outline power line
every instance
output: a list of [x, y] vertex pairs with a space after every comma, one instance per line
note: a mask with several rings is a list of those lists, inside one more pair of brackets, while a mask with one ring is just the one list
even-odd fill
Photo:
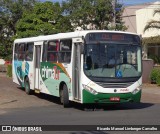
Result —
[[132, 23], [132, 21], [131, 21], [127, 12], [125, 8], [124, 11], [127, 13], [125, 14], [129, 17], [127, 17], [132, 27], [136, 34], [136, 32], [137, 32], [135, 28]]

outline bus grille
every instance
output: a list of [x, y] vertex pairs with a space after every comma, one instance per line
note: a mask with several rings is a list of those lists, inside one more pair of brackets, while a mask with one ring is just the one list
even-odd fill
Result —
[[101, 82], [97, 82], [95, 83], [105, 88], [125, 88], [133, 84], [134, 82], [120, 83], [107, 83]]

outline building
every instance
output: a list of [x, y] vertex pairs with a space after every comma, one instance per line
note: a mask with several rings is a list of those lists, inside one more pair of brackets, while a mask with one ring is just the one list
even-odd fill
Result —
[[[155, 9], [160, 9], [160, 1], [153, 3], [148, 3], [139, 5], [129, 6], [125, 7], [123, 15], [123, 19], [125, 23], [125, 24], [128, 28], [127, 31], [129, 32], [133, 32], [138, 34], [142, 36], [143, 40], [143, 50], [144, 58], [151, 58], [155, 60], [157, 60], [159, 57], [159, 61], [160, 63], [160, 39], [158, 39], [160, 35], [160, 30], [155, 29], [151, 29], [144, 32], [144, 28], [149, 21], [152, 20], [160, 20], [160, 16], [159, 14], [153, 15]], [[154, 61], [157, 62], [158, 62], [158, 61]]]
[[125, 31], [130, 32], [137, 33], [137, 29], [136, 18], [136, 11], [140, 9], [144, 8], [149, 5], [145, 4], [141, 4], [143, 5], [138, 5], [128, 6], [124, 8], [123, 16], [122, 16], [125, 26], [127, 26], [128, 29]]
[[156, 29], [150, 29], [144, 32], [144, 29], [148, 22], [152, 21], [150, 20], [160, 21], [160, 14], [155, 14], [154, 16], [154, 10], [160, 9], [160, 2], [155, 2], [145, 8], [137, 10], [136, 12], [136, 16], [137, 32], [138, 34], [142, 35], [143, 39], [144, 50], [148, 58], [150, 58], [154, 59], [154, 62], [158, 64], [160, 64], [160, 40], [157, 38], [160, 38], [160, 30]]
[[154, 20], [160, 20], [160, 15], [158, 14], [152, 15], [154, 14], [154, 10], [159, 9], [160, 9], [160, 2], [156, 2], [154, 3], [153, 3], [150, 5], [144, 8], [140, 9], [136, 11], [136, 19], [137, 29], [137, 33], [142, 35], [143, 39], [145, 37], [151, 37], [155, 36], [160, 35], [160, 30], [155, 29], [151, 29], [144, 32], [144, 28], [149, 21]]
[[[160, 30], [155, 29], [151, 29], [144, 32], [144, 28], [149, 21], [152, 20], [156, 20], [160, 21], [160, 15], [157, 14], [153, 16], [154, 10], [156, 9], [160, 9], [160, 2], [156, 2], [154, 3], [148, 3], [140, 5], [129, 6], [125, 7], [123, 15], [123, 20], [128, 28], [127, 31], [136, 33], [142, 36], [143, 44], [143, 74], [142, 78], [143, 83], [147, 83], [150, 82], [150, 78], [149, 78], [151, 71], [153, 67], [153, 64], [160, 64]], [[149, 60], [150, 58], [154, 60], [150, 60]], [[154, 61], [154, 63], [152, 62]]]

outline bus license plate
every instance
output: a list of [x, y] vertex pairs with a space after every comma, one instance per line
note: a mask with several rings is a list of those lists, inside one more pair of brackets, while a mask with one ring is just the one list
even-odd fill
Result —
[[119, 102], [120, 101], [120, 97], [111, 97], [110, 100], [111, 101]]

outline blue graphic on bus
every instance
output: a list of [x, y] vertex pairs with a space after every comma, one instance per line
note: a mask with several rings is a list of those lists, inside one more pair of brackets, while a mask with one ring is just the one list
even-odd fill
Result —
[[28, 62], [26, 62], [25, 67], [25, 72], [28, 76], [29, 70], [29, 66]]
[[25, 76], [28, 75], [29, 71], [29, 66], [28, 62], [16, 61], [14, 61], [15, 72], [17, 77], [17, 79], [22, 87], [24, 86], [24, 81], [23, 81]]
[[122, 71], [118, 70], [117, 72], [116, 70], [116, 77], [121, 78], [122, 76]]

